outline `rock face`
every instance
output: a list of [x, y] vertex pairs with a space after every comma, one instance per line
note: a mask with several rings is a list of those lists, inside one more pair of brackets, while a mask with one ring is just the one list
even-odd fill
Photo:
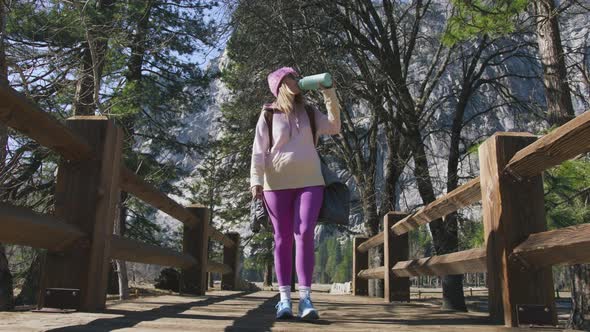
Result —
[[347, 282], [343, 283], [333, 283], [330, 289], [329, 293], [332, 294], [352, 294], [352, 291], [351, 282]]

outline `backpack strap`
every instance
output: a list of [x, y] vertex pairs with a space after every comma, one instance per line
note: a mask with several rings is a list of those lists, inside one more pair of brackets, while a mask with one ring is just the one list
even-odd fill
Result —
[[316, 136], [317, 130], [316, 132], [315, 112], [314, 108], [311, 105], [305, 104], [305, 109], [309, 119], [310, 126], [311, 128], [313, 141], [315, 146], [317, 145]]
[[269, 151], [268, 149], [269, 153], [273, 145], [273, 132], [272, 134], [273, 127], [272, 122], [273, 124], [273, 116], [275, 111], [274, 109], [269, 107], [265, 107], [263, 110], [264, 114], [265, 122], [267, 126], [269, 135]]

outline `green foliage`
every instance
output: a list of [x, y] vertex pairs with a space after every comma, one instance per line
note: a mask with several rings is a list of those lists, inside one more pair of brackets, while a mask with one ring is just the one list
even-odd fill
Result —
[[320, 242], [316, 249], [315, 255], [314, 278], [315, 281], [321, 283], [345, 282], [351, 280], [352, 266], [352, 243], [351, 239], [346, 239], [343, 244], [340, 243], [341, 239], [336, 236], [331, 236]]
[[463, 250], [475, 248], [482, 248], [484, 245], [484, 233], [483, 222], [482, 220], [460, 219], [459, 222], [459, 250]]
[[578, 159], [564, 162], [560, 165], [547, 171], [544, 177], [544, 186], [548, 223], [550, 228], [559, 228], [584, 223], [590, 222], [590, 207], [588, 206], [590, 201], [590, 162], [586, 159]]
[[433, 250], [432, 238], [428, 230], [427, 226], [421, 225], [418, 229], [410, 232], [409, 233], [410, 259], [421, 258], [428, 255], [433, 254], [432, 250]]
[[494, 1], [484, 0], [453, 0], [454, 10], [452, 17], [448, 20], [448, 28], [443, 38], [443, 42], [449, 47], [460, 42], [485, 35], [496, 36], [509, 34], [515, 31], [515, 19], [519, 14], [525, 10], [529, 3], [529, 0], [498, 0]]

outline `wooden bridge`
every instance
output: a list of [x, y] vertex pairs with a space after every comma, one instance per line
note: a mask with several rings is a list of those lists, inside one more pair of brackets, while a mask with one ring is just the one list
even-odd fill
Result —
[[[42, 275], [39, 307], [47, 307], [46, 300], [54, 301], [55, 289], [77, 289], [76, 307], [80, 312], [63, 315], [44, 313], [0, 313], [0, 330], [15, 331], [60, 330], [64, 331], [129, 329], [148, 330], [303, 330], [449, 330], [470, 330], [493, 331], [519, 325], [519, 311], [538, 305], [545, 309], [540, 314], [554, 326], [557, 320], [551, 265], [590, 262], [590, 224], [547, 231], [543, 200], [542, 171], [590, 151], [590, 112], [585, 113], [540, 139], [525, 133], [496, 133], [479, 148], [481, 176], [467, 183], [412, 214], [390, 212], [384, 220], [384, 231], [370, 238], [355, 238], [354, 250], [353, 296], [313, 295], [323, 318], [314, 323], [274, 321], [275, 292], [238, 292], [239, 234], [224, 234], [208, 225], [208, 210], [200, 206], [181, 206], [122, 165], [122, 132], [110, 119], [98, 116], [69, 118], [64, 125], [12, 89], [0, 87], [0, 122], [24, 134], [61, 155], [56, 183], [54, 215], [40, 215], [28, 209], [0, 202], [0, 242], [47, 249]], [[482, 200], [486, 248], [408, 261], [408, 231]], [[487, 271], [489, 278], [488, 314], [476, 311], [465, 313], [444, 312], [435, 304], [410, 299], [409, 276], [458, 274]], [[182, 253], [113, 235], [113, 224], [120, 191], [124, 191], [163, 211], [184, 224]], [[180, 287], [184, 296], [165, 296], [139, 299], [118, 303], [106, 301], [107, 267], [111, 259], [178, 267], [182, 269]], [[385, 299], [367, 298], [367, 279], [385, 279]], [[384, 245], [385, 265], [369, 269], [367, 255], [369, 248]], [[206, 272], [222, 272], [222, 291], [206, 292]], [[223, 262], [209, 262], [208, 239], [223, 243]]]

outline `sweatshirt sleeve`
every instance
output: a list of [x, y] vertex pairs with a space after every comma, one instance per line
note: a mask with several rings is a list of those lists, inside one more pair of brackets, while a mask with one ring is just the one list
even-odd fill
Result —
[[324, 134], [333, 135], [339, 134], [341, 130], [340, 111], [340, 106], [334, 87], [329, 89], [321, 90], [324, 98], [324, 102], [328, 112], [327, 116], [321, 112], [317, 110], [315, 111], [315, 115], [317, 126], [317, 131], [318, 135]]
[[256, 126], [255, 135], [252, 150], [251, 167], [250, 176], [250, 188], [257, 185], [264, 186], [264, 180], [265, 156], [269, 148], [269, 133], [264, 116], [264, 112], [261, 113]]

